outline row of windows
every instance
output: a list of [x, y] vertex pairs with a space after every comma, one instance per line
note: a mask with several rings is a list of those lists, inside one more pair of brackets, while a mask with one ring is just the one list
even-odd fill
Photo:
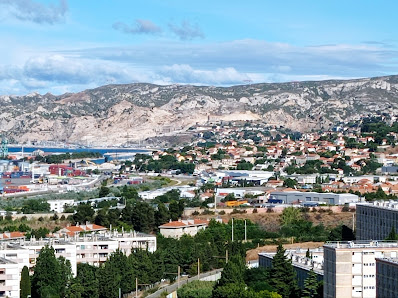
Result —
[[374, 275], [364, 275], [364, 278], [373, 278], [376, 276]]
[[362, 265], [367, 266], [375, 266], [375, 263], [365, 263]]
[[366, 286], [365, 285], [364, 290], [371, 289], [375, 289], [375, 286]]

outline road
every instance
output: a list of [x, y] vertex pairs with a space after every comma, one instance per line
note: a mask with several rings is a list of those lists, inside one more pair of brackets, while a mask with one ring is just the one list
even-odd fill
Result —
[[[180, 287], [185, 284], [191, 282], [198, 279], [197, 275], [193, 277], [183, 280], [181, 280], [179, 284], [176, 281], [174, 284], [164, 287], [160, 289], [154, 293], [147, 296], [145, 297], [150, 298], [155, 298], [160, 297], [163, 292], [167, 291], [167, 293], [171, 293], [177, 290], [178, 286], [180, 286]], [[222, 272], [223, 269], [218, 269], [211, 271], [200, 274], [200, 278], [201, 280], [205, 278], [207, 278], [213, 275], [217, 275], [218, 273]]]

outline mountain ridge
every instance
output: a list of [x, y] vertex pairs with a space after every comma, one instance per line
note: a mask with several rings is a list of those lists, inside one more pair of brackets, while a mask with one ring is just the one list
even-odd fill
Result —
[[33, 93], [23, 96], [1, 95], [0, 100], [2, 107], [0, 111], [0, 132], [19, 142], [50, 140], [96, 146], [122, 145], [160, 136], [183, 132], [197, 123], [203, 124], [209, 121], [223, 120], [227, 121], [240, 120], [260, 121], [272, 125], [277, 125], [304, 132], [316, 129], [325, 129], [334, 123], [380, 113], [398, 113], [398, 75], [380, 77], [343, 80], [310, 81], [278, 83], [263, 83], [225, 87], [182, 85], [158, 85], [147, 83], [119, 84], [107, 85], [74, 93], [59, 95]]

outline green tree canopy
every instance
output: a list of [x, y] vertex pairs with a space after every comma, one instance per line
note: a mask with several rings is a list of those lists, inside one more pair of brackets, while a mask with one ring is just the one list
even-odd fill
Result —
[[297, 283], [296, 275], [290, 260], [287, 259], [285, 255], [285, 251], [282, 245], [280, 244], [278, 245], [277, 252], [272, 261], [272, 267], [270, 271], [270, 277], [269, 282], [271, 286], [275, 289], [277, 293], [282, 295], [282, 297], [287, 297], [291, 298], [295, 297], [299, 297], [299, 291]]

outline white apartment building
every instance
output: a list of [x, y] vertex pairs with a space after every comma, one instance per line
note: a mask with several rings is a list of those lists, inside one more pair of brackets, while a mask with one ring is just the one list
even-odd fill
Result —
[[351, 241], [347, 242], [329, 242], [324, 245], [324, 298], [357, 297], [376, 297], [376, 258], [393, 258], [397, 257], [398, 249], [398, 242], [378, 241], [358, 241], [356, 242]]
[[63, 213], [65, 205], [71, 206], [74, 204], [74, 200], [72, 199], [66, 199], [62, 200], [48, 200], [47, 203], [49, 203], [50, 207], [50, 211], [52, 211], [56, 213]]
[[19, 298], [20, 296], [20, 272], [17, 263], [13, 261], [2, 258], [0, 258], [0, 297]]
[[43, 239], [38, 240], [34, 238], [29, 240], [13, 238], [6, 240], [6, 238], [0, 242], [0, 297], [19, 297], [21, 271], [25, 265], [33, 272], [33, 268], [40, 253], [44, 246], [48, 245], [54, 247], [56, 258], [61, 256], [70, 261], [73, 275], [76, 276], [78, 263], [87, 263], [91, 265], [97, 266], [106, 261], [109, 256], [118, 249], [122, 250], [126, 255], [130, 255], [135, 249], [147, 249], [151, 252], [155, 252], [157, 248], [156, 236], [133, 231], [120, 233], [116, 231], [100, 231], [100, 233], [85, 234], [82, 236], [77, 235]]

